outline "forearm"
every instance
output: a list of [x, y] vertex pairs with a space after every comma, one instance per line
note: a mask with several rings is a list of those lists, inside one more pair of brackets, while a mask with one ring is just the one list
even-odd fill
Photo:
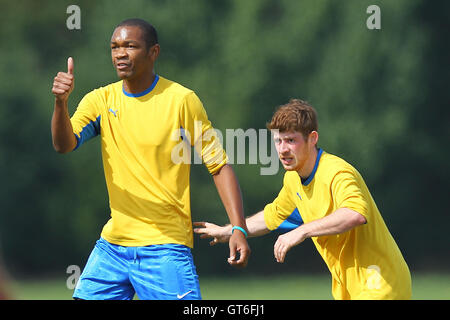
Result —
[[246, 219], [247, 226], [249, 233], [249, 237], [255, 237], [264, 235], [269, 233], [270, 231], [267, 227], [264, 218], [264, 211], [261, 211]]
[[306, 223], [291, 231], [280, 236], [277, 240], [274, 246], [274, 255], [277, 261], [281, 263], [284, 261], [286, 254], [292, 247], [297, 245], [304, 241], [307, 238], [338, 234], [343, 233], [364, 223], [366, 223], [366, 219], [360, 214], [347, 208], [341, 208], [320, 219]]
[[73, 129], [70, 121], [70, 117], [68, 112], [67, 101], [61, 101], [55, 98], [55, 104], [51, 124], [53, 146], [56, 151], [60, 153], [66, 153], [72, 151], [75, 147], [77, 142], [73, 132]]
[[213, 178], [220, 197], [227, 213], [230, 223], [234, 226], [239, 226], [247, 230], [244, 214], [243, 206], [242, 197], [238, 181], [231, 166], [229, 165], [224, 165], [217, 174], [213, 175]]
[[350, 209], [346, 208], [341, 208], [323, 218], [306, 223], [297, 228], [303, 234], [305, 238], [315, 237], [329, 235], [333, 235], [343, 233], [353, 228], [362, 224], [366, 223], [366, 219], [360, 214]]
[[[246, 224], [248, 233], [248, 237], [256, 237], [264, 235], [270, 232], [270, 231], [267, 227], [264, 220], [264, 211], [260, 211], [254, 215], [247, 218], [246, 219]], [[221, 234], [222, 237], [230, 237], [232, 233], [232, 227], [231, 223], [226, 225], [221, 228], [223, 228]]]
[[247, 265], [249, 257], [251, 251], [245, 238], [245, 233], [248, 233], [244, 215], [242, 197], [238, 181], [231, 166], [225, 164], [213, 177], [216, 186], [221, 199], [229, 218], [230, 222], [233, 226], [241, 227], [243, 232], [235, 232], [229, 239], [229, 244], [230, 254], [227, 260], [230, 265], [243, 267]]

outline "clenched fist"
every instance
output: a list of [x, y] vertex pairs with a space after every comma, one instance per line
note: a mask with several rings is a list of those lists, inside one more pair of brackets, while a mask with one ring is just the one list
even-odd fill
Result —
[[54, 79], [52, 90], [52, 92], [55, 96], [57, 100], [62, 101], [67, 101], [69, 96], [72, 91], [74, 87], [74, 78], [73, 71], [74, 65], [73, 58], [69, 57], [67, 61], [67, 72], [59, 72]]

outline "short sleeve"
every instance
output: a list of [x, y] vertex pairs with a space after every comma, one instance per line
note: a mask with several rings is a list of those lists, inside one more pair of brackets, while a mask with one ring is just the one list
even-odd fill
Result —
[[220, 140], [209, 119], [201, 101], [195, 93], [191, 92], [185, 97], [181, 111], [181, 121], [185, 134], [190, 141], [191, 146], [194, 146], [196, 152], [200, 155], [202, 160], [211, 174], [215, 174], [221, 167], [227, 163], [228, 159]]
[[86, 94], [80, 102], [75, 112], [71, 118], [71, 122], [73, 129], [74, 134], [77, 140], [77, 144], [74, 150], [78, 148], [84, 143], [94, 137], [100, 134], [100, 124], [101, 116], [99, 110], [99, 106], [102, 102], [99, 93], [97, 89], [87, 94]]
[[368, 197], [370, 197], [366, 186], [362, 178], [359, 173], [351, 171], [341, 171], [336, 174], [332, 182], [331, 187], [333, 199], [336, 205], [336, 208], [347, 208], [357, 212], [364, 216], [367, 220], [368, 212]]
[[285, 174], [283, 186], [276, 199], [271, 203], [266, 205], [264, 209], [264, 218], [266, 225], [269, 230], [274, 230], [278, 228], [281, 224], [291, 216], [296, 209], [295, 202], [291, 198], [290, 192], [286, 182], [287, 179]]

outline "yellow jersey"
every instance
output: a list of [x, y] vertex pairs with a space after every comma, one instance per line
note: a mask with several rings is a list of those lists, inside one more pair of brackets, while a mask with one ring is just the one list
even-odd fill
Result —
[[285, 173], [283, 186], [278, 196], [272, 203], [265, 206], [264, 211], [265, 222], [269, 230], [274, 230], [295, 220], [297, 224], [306, 223], [325, 217], [340, 208], [348, 208], [361, 214], [366, 218], [367, 223], [340, 234], [316, 237], [312, 237], [313, 242], [327, 265], [332, 277], [332, 294], [335, 299], [411, 299], [411, 278], [409, 269], [397, 245], [387, 227], [361, 175], [356, 169], [339, 157], [326, 153], [319, 149], [314, 169], [311, 175], [303, 182], [296, 171], [289, 171]]
[[[121, 81], [93, 90], [83, 97], [71, 119], [72, 126], [77, 140], [76, 149], [91, 138], [100, 135], [103, 166], [108, 193], [111, 217], [102, 230], [101, 237], [111, 243], [126, 246], [140, 246], [171, 243], [193, 246], [193, 236], [190, 206], [190, 193], [189, 180], [191, 159], [189, 155], [192, 145], [196, 148], [211, 174], [216, 173], [228, 160], [218, 138], [212, 133], [213, 129], [202, 104], [194, 91], [157, 75], [151, 86], [143, 92], [136, 94], [126, 92]], [[202, 139], [206, 133], [208, 138]]]

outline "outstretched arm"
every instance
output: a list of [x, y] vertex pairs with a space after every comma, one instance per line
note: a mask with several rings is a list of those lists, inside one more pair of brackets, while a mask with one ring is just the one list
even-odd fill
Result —
[[[232, 227], [230, 224], [223, 226], [219, 226], [212, 223], [206, 222], [194, 222], [194, 226], [199, 227], [199, 228], [194, 229], [194, 233], [200, 234], [200, 238], [213, 238], [209, 244], [213, 245], [220, 243], [228, 242], [232, 234]], [[264, 235], [270, 232], [270, 231], [266, 226], [264, 219], [264, 211], [261, 211], [256, 214], [246, 219], [246, 223], [248, 230], [248, 237], [255, 237]]]

